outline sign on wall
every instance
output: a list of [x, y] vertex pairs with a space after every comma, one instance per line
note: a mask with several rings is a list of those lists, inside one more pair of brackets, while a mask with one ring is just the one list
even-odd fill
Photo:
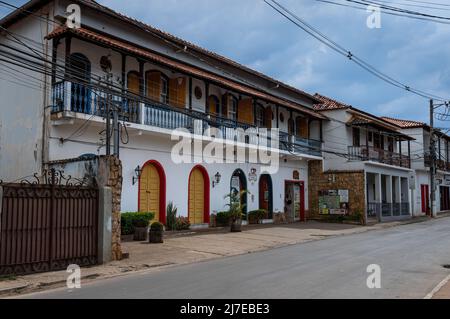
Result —
[[319, 214], [324, 215], [344, 215], [348, 213], [349, 199], [349, 191], [342, 189], [340, 190], [327, 190], [319, 192]]

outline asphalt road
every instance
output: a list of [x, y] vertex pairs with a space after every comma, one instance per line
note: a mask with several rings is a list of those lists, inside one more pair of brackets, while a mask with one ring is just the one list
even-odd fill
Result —
[[[444, 269], [442, 264], [450, 264], [450, 217], [431, 221], [353, 235], [338, 237], [256, 253], [171, 268], [91, 283], [73, 291], [62, 289], [25, 296], [29, 298], [224, 298], [353, 298], [422, 298], [450, 273], [450, 270]], [[369, 275], [366, 271], [369, 264], [377, 264], [381, 266], [381, 289], [369, 289], [365, 283]]]

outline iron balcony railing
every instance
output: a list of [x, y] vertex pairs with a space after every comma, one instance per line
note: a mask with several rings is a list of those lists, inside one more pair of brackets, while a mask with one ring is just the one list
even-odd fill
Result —
[[321, 148], [323, 144], [319, 141], [297, 137], [280, 131], [278, 144], [271, 140], [271, 136], [267, 129], [260, 128], [214, 115], [187, 109], [178, 109], [162, 103], [148, 101], [142, 102], [136, 95], [120, 93], [115, 94], [102, 89], [68, 81], [62, 81], [54, 84], [52, 93], [53, 103], [52, 109], [54, 113], [66, 111], [105, 117], [108, 103], [110, 100], [110, 107], [117, 108], [119, 115], [119, 120], [161, 128], [170, 129], [185, 128], [193, 134], [203, 135], [206, 130], [210, 136], [221, 137], [228, 140], [269, 147], [277, 147], [281, 150], [299, 154], [307, 154], [321, 157], [322, 153]]
[[361, 146], [349, 146], [348, 151], [349, 159], [352, 160], [373, 161], [385, 164], [409, 168], [411, 167], [411, 162], [409, 156], [373, 147]]

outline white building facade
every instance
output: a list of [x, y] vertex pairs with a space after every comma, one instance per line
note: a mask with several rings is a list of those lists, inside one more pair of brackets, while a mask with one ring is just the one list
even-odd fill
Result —
[[[322, 123], [327, 117], [314, 111], [317, 98], [175, 37], [121, 15], [92, 1], [29, 1], [23, 14], [13, 13], [0, 22], [9, 32], [0, 41], [12, 59], [36, 61], [23, 41], [44, 57], [39, 68], [16, 66], [22, 73], [21, 85], [11, 79], [0, 79], [1, 101], [0, 180], [15, 181], [38, 172], [54, 161], [106, 154], [106, 115], [117, 116], [118, 125], [112, 128], [111, 139], [116, 139], [123, 168], [122, 211], [150, 211], [155, 213], [155, 219], [165, 222], [166, 204], [174, 202], [181, 216], [189, 217], [192, 225], [209, 224], [211, 215], [226, 209], [225, 195], [234, 190], [248, 190], [242, 199], [246, 204], [246, 211], [265, 209], [270, 220], [276, 212], [286, 213], [294, 220], [305, 220], [308, 213], [308, 160], [322, 160]], [[180, 141], [172, 137], [175, 129], [183, 129], [183, 136], [190, 138], [193, 155], [188, 163], [178, 163], [174, 158], [174, 149]], [[69, 28], [64, 24], [67, 6], [73, 2], [81, 5], [81, 28]], [[216, 162], [226, 157], [228, 148], [234, 160], [223, 164]], [[279, 139], [272, 137], [268, 130], [279, 132]], [[240, 163], [236, 158], [245, 151], [246, 155]], [[21, 41], [15, 41], [14, 36], [21, 35]], [[6, 112], [13, 103], [14, 112]], [[36, 18], [36, 12], [45, 18]], [[261, 149], [270, 151], [257, 153]]]
[[364, 177], [364, 193], [359, 195], [364, 196], [365, 216], [367, 222], [384, 221], [407, 218], [411, 218], [411, 190], [410, 181], [414, 172], [411, 168], [411, 142], [413, 138], [400, 132], [400, 127], [371, 114], [321, 95], [315, 95], [323, 102], [315, 108], [332, 120], [324, 123], [323, 129], [324, 147], [327, 151], [324, 154], [323, 169], [324, 173], [331, 172], [362, 172]]
[[[386, 120], [401, 127], [403, 133], [415, 138], [414, 143], [411, 143], [411, 155], [412, 168], [415, 172], [415, 182], [413, 194], [414, 203], [413, 212], [415, 216], [430, 215], [431, 202], [430, 193], [431, 195], [430, 170], [431, 163], [430, 152], [430, 127], [426, 124], [421, 122], [391, 118], [383, 118]], [[450, 210], [450, 168], [449, 137], [441, 132], [435, 131], [436, 162], [435, 187], [436, 194], [435, 209], [436, 212], [446, 211]]]

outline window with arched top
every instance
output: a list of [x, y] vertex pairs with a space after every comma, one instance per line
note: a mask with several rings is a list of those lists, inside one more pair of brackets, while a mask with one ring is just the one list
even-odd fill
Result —
[[69, 56], [67, 76], [73, 80], [71, 87], [71, 110], [74, 112], [86, 113], [87, 114], [91, 113], [91, 90], [88, 84], [91, 79], [91, 64], [88, 58], [84, 55], [80, 53], [74, 53]]
[[164, 74], [160, 71], [151, 70], [146, 72], [145, 78], [146, 88], [146, 96], [155, 101], [168, 104], [169, 100], [169, 78]]
[[221, 114], [220, 109], [220, 104], [219, 99], [218, 97], [214, 95], [210, 95], [208, 98], [208, 105], [207, 103], [208, 109], [206, 110], [208, 114], [217, 115]]

